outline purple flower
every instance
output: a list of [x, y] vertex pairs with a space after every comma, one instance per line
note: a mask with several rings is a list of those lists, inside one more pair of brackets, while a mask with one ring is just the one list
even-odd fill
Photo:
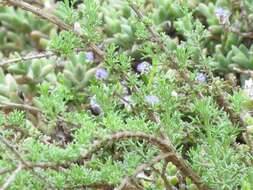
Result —
[[86, 60], [90, 62], [93, 62], [94, 60], [94, 56], [93, 52], [86, 52]]
[[136, 70], [141, 74], [145, 74], [149, 72], [152, 68], [152, 65], [149, 63], [145, 61], [140, 63], [137, 65], [137, 66]]
[[224, 9], [220, 7], [219, 7], [215, 9], [215, 14], [218, 18], [221, 24], [225, 24], [228, 23], [229, 25], [229, 19], [230, 13], [229, 11]]
[[198, 73], [195, 79], [196, 80], [201, 83], [207, 82], [206, 81], [206, 75], [202, 73]]
[[154, 105], [159, 103], [160, 101], [158, 97], [153, 95], [148, 95], [146, 96], [145, 97], [145, 102], [151, 105]]
[[98, 68], [96, 71], [95, 76], [97, 79], [107, 79], [109, 75], [107, 71], [106, 70], [102, 68]]

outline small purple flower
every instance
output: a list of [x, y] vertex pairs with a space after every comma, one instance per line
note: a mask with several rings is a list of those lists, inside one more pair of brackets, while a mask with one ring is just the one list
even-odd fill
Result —
[[153, 95], [148, 95], [146, 96], [145, 97], [145, 102], [151, 105], [154, 105], [159, 103], [160, 101], [158, 97]]
[[95, 76], [97, 79], [107, 79], [109, 75], [107, 71], [106, 70], [102, 68], [98, 68], [96, 71]]
[[94, 60], [94, 56], [93, 52], [89, 51], [91, 52], [86, 52], [86, 60], [90, 62], [93, 62]]
[[201, 83], [207, 82], [206, 81], [206, 75], [202, 73], [198, 73], [195, 79], [196, 80]]
[[215, 9], [215, 14], [218, 18], [221, 24], [229, 24], [230, 11], [229, 13], [229, 11], [224, 9], [220, 7], [219, 7]]
[[149, 72], [152, 68], [152, 65], [149, 63], [145, 61], [140, 63], [137, 65], [137, 66], [136, 70], [141, 74], [145, 74]]

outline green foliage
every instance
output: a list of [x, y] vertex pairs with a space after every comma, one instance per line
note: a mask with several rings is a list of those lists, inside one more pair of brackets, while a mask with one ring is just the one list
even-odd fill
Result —
[[50, 43], [50, 49], [54, 50], [55, 51], [64, 55], [68, 55], [72, 53], [73, 53], [74, 49], [81, 46], [81, 41], [73, 32], [63, 31], [61, 32], [60, 32], [59, 36], [57, 36], [53, 37]]
[[[175, 156], [180, 157], [207, 186], [215, 189], [230, 190], [239, 189], [248, 190], [253, 188], [252, 173], [252, 154], [251, 150], [253, 118], [252, 113], [252, 95], [253, 83], [247, 80], [252, 77], [252, 33], [252, 4], [250, 0], [244, 0], [239, 5], [234, 1], [221, 0], [213, 1], [204, 0], [184, 1], [163, 0], [149, 1], [142, 0], [130, 1], [116, 0], [98, 1], [90, 0], [76, 1], [64, 0], [56, 4], [52, 1], [41, 1], [57, 9], [50, 12], [69, 25], [70, 30], [58, 31], [49, 23], [39, 20], [31, 14], [18, 9], [0, 7], [0, 49], [3, 56], [9, 54], [9, 58], [21, 58], [20, 60], [1, 65], [0, 72], [0, 185], [4, 184], [19, 164], [23, 167], [10, 184], [9, 189], [106, 189], [113, 189], [119, 186], [126, 177], [134, 175], [131, 182], [140, 188], [162, 190], [170, 186], [174, 189], [184, 185], [188, 189], [199, 189], [187, 173], [182, 173], [182, 167], [177, 167], [180, 162], [175, 162]], [[55, 56], [28, 60], [22, 58], [23, 53], [34, 47], [38, 50], [46, 49], [53, 52]], [[168, 139], [178, 155], [156, 162], [153, 166], [148, 166], [154, 158], [166, 152], [158, 147], [162, 144], [168, 144]], [[164, 143], [153, 143], [152, 138], [128, 138], [126, 131], [136, 135], [141, 132], [155, 137]], [[232, 72], [237, 72], [236, 85], [226, 78]], [[144, 169], [136, 174], [136, 169], [145, 164]], [[238, 21], [241, 16], [246, 19]]]

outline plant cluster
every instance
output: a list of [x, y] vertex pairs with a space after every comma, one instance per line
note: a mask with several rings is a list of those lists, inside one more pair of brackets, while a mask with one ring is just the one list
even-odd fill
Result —
[[252, 71], [253, 67], [252, 42], [253, 6], [250, 0], [237, 1], [219, 0], [210, 1], [206, 0], [177, 0], [100, 0], [65, 0], [61, 1], [47, 0], [0, 0], [0, 49], [1, 53], [0, 72], [0, 179], [1, 189], [58, 189], [149, 190], [153, 189], [162, 190], [209, 190], [213, 189], [232, 190], [253, 190], [253, 119], [252, 115], [253, 101], [253, 88]]

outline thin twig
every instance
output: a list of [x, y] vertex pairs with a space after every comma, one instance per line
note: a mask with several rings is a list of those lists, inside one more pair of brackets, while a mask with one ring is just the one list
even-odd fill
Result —
[[[54, 24], [60, 28], [60, 29], [68, 31], [72, 31], [75, 34], [80, 37], [84, 40], [86, 40], [86, 37], [82, 35], [81, 37], [80, 34], [74, 30], [73, 26], [70, 25], [65, 23], [57, 17], [46, 12], [39, 8], [22, 1], [18, 0], [4, 0], [3, 2], [4, 4], [18, 7], [29, 12], [31, 12], [39, 17], [48, 21]], [[101, 58], [104, 58], [105, 54], [101, 49], [94, 44], [92, 43], [88, 43], [89, 47]]]
[[0, 171], [0, 175], [4, 175], [5, 174], [13, 171], [14, 170], [16, 169], [14, 168], [4, 168], [6, 169], [1, 169]]
[[157, 163], [166, 158], [168, 158], [173, 154], [169, 153], [166, 153], [168, 154], [163, 154], [159, 155], [153, 159], [148, 163], [145, 163], [136, 168], [136, 169], [133, 174], [133, 175], [129, 177], [130, 176], [125, 177], [122, 181], [120, 185], [113, 190], [123, 190], [127, 184], [132, 182], [130, 181], [135, 178], [137, 178], [135, 177], [145, 169], [150, 167]]
[[68, 186], [61, 188], [64, 189], [69, 190], [84, 189], [95, 189], [108, 190], [112, 190], [113, 188], [113, 186], [109, 184], [105, 183], [92, 183], [94, 184], [78, 185]]
[[245, 70], [235, 66], [234, 65], [231, 69], [236, 72], [239, 73], [245, 74], [250, 76], [253, 77], [253, 71], [251, 70]]
[[242, 37], [243, 38], [253, 39], [253, 32], [240, 32], [238, 29], [234, 28], [230, 27], [232, 28], [229, 28], [229, 32], [230, 31]]
[[5, 190], [6, 189], [14, 182], [17, 175], [22, 169], [23, 165], [21, 164], [19, 164], [19, 165], [15, 171], [10, 175], [12, 176], [9, 176], [9, 177], [0, 189], [1, 190]]
[[[43, 179], [47, 181], [48, 180], [44, 178], [40, 173], [36, 172], [35, 172], [33, 167], [31, 168], [31, 166], [28, 162], [24, 160], [18, 151], [12, 146], [10, 142], [1, 135], [0, 136], [0, 141], [12, 152], [21, 163], [22, 164], [22, 168], [24, 167], [29, 168], [33, 169], [32, 170], [31, 172], [37, 177], [40, 179]], [[50, 183], [48, 183], [49, 186], [54, 189], [53, 185]]]
[[41, 113], [43, 112], [39, 109], [35, 107], [29, 105], [23, 104], [14, 103], [8, 102], [0, 102], [0, 109], [19, 109], [24, 110], [35, 113]]
[[12, 144], [7, 141], [9, 140], [6, 140], [1, 134], [0, 137], [0, 141], [10, 150], [12, 151], [10, 152], [14, 152], [13, 153], [16, 157], [16, 159], [17, 157], [19, 161], [20, 160], [23, 165], [27, 166], [27, 164], [25, 160], [23, 160], [22, 156], [20, 154], [13, 146], [14, 145], [10, 145]]
[[41, 9], [35, 6], [31, 5], [28, 3], [24, 2], [20, 0], [3, 0], [4, 4], [18, 7], [29, 12], [31, 12], [36, 15], [43, 19], [47, 20], [56, 25], [60, 28], [64, 30], [72, 30], [72, 26], [67, 24], [63, 22], [57, 17], [48, 13], [45, 12]]
[[[165, 173], [160, 172], [160, 170], [156, 168], [154, 167], [156, 166], [151, 166], [151, 167], [156, 173], [160, 175], [164, 183], [165, 189], [166, 190], [173, 190], [173, 187], [167, 178], [167, 175], [166, 177]], [[166, 162], [168, 159], [170, 158], [166, 158]]]
[[[16, 63], [18, 62], [31, 60], [36, 59], [46, 58], [54, 56], [57, 56], [57, 53], [53, 52], [42, 52], [44, 53], [40, 53], [32, 54], [30, 53], [27, 55], [16, 58], [4, 60], [0, 62], [0, 67], [5, 67], [9, 65], [9, 64]], [[88, 48], [79, 48], [75, 49], [76, 52], [80, 52], [90, 49]]]
[[[119, 132], [111, 135], [103, 140], [95, 142], [91, 147], [89, 151], [88, 151], [83, 155], [81, 160], [86, 160], [91, 158], [92, 154], [93, 154], [103, 147], [109, 144], [120, 141], [125, 140], [131, 139], [140, 140], [145, 140], [159, 149], [164, 153], [171, 153], [174, 154], [170, 156], [171, 162], [181, 171], [184, 176], [186, 176], [192, 180], [197, 186], [200, 190], [210, 190], [210, 188], [206, 185], [203, 182], [199, 175], [193, 171], [191, 167], [177, 154], [175, 148], [169, 143], [168, 139], [164, 140], [159, 139], [154, 136], [145, 133], [139, 132], [132, 132], [127, 131], [123, 132]], [[80, 159], [77, 160], [80, 162]]]
[[0, 66], [3, 67], [5, 67], [9, 65], [9, 64], [16, 63], [21, 61], [25, 61], [35, 59], [45, 58], [50, 57], [56, 55], [55, 53], [51, 52], [47, 52], [45, 53], [41, 53], [32, 55], [28, 55], [23, 57], [11, 59], [2, 61], [1, 63], [0, 61]]
[[[94, 142], [91, 146], [90, 150], [83, 154], [82, 158], [77, 159], [79, 160], [74, 160], [66, 162], [62, 164], [51, 163], [39, 164], [31, 166], [29, 163], [25, 162], [20, 155], [7, 141], [3, 141], [5, 145], [14, 152], [17, 157], [21, 158], [22, 162], [23, 161], [26, 168], [36, 167], [49, 168], [55, 169], [62, 166], [63, 167], [68, 167], [74, 163], [74, 162], [78, 162], [81, 160], [89, 160], [94, 153], [98, 151], [105, 146], [109, 144], [121, 141], [130, 139], [141, 140], [145, 140], [159, 149], [165, 154], [170, 154], [170, 161], [181, 171], [184, 176], [186, 176], [192, 180], [197, 186], [200, 190], [210, 190], [210, 188], [205, 185], [202, 181], [200, 177], [191, 168], [175, 151], [175, 149], [171, 146], [173, 145], [168, 144], [168, 141], [161, 140], [151, 135], [140, 132], [132, 132], [127, 131], [123, 132], [119, 132], [111, 135], [103, 140]], [[0, 140], [4, 138], [0, 136]]]
[[[33, 113], [42, 114], [43, 112], [43, 111], [36, 107], [24, 104], [21, 104], [9, 102], [0, 102], [0, 109], [18, 109], [26, 111]], [[80, 128], [79, 127], [77, 124], [67, 121], [62, 117], [61, 116], [57, 116], [58, 121], [61, 122], [68, 124], [70, 124], [76, 128]], [[42, 132], [44, 132], [43, 130]]]

